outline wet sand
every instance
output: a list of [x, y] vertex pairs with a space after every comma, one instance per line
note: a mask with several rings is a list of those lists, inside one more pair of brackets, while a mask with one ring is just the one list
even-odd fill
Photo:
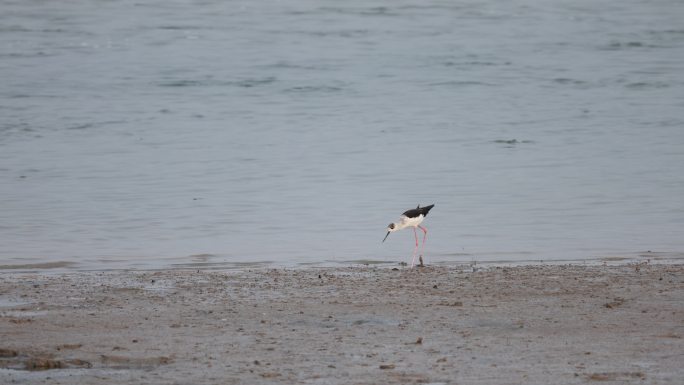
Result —
[[379, 268], [365, 267], [289, 269], [261, 269], [233, 272], [174, 270], [147, 272], [81, 272], [58, 274], [0, 273], [0, 383], [5, 384], [272, 384], [589, 384], [684, 384], [684, 265], [639, 263], [614, 266], [550, 265], [487, 268], [474, 271], [469, 267]]

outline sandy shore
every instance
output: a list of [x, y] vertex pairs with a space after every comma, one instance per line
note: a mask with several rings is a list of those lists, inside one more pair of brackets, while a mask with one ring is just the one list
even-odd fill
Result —
[[672, 384], [684, 382], [684, 265], [657, 265], [645, 263], [618, 266], [531, 266], [490, 268], [474, 271], [450, 267], [427, 267], [418, 269], [357, 267], [324, 269], [262, 270], [231, 272], [170, 270], [155, 272], [125, 272], [49, 274], [0, 273], [0, 383], [101, 384], [265, 384], [269, 383], [356, 384], [572, 384], [597, 383]]

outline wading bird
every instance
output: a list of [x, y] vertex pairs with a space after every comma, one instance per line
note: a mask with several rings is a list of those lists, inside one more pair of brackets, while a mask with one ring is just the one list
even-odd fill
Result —
[[421, 226], [420, 225], [429, 212], [434, 206], [434, 204], [420, 208], [420, 205], [415, 209], [408, 210], [401, 215], [400, 220], [396, 223], [390, 223], [387, 228], [387, 234], [382, 242], [386, 240], [390, 233], [409, 227], [414, 227], [415, 245], [411, 266], [412, 269], [415, 263], [416, 253], [418, 249], [418, 240], [416, 228], [420, 228], [424, 233], [420, 256], [421, 266], [422, 264], [422, 259], [427, 233], [427, 229]]

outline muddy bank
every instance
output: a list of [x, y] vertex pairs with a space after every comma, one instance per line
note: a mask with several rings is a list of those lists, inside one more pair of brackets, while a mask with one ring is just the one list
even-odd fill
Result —
[[452, 267], [399, 268], [267, 269], [233, 272], [167, 270], [154, 272], [126, 272], [50, 274], [5, 273], [0, 278], [0, 383], [109, 384], [241, 383], [386, 384], [430, 383], [434, 384], [601, 383], [668, 384], [684, 382], [684, 265], [656, 265], [644, 263], [618, 266], [531, 266], [488, 268], [474, 272]]

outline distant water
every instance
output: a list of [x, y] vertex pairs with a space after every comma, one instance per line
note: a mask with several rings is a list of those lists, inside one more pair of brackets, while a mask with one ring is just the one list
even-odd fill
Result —
[[684, 2], [677, 0], [557, 0], [250, 1], [73, 1], [1, 0], [0, 9], [0, 268], [21, 265], [93, 269], [183, 266], [229, 266], [409, 261], [414, 240], [411, 229], [394, 234], [382, 245], [386, 225], [417, 204], [437, 204], [424, 224], [429, 228], [427, 250], [429, 263], [553, 260], [649, 255], [682, 257], [684, 241]]

